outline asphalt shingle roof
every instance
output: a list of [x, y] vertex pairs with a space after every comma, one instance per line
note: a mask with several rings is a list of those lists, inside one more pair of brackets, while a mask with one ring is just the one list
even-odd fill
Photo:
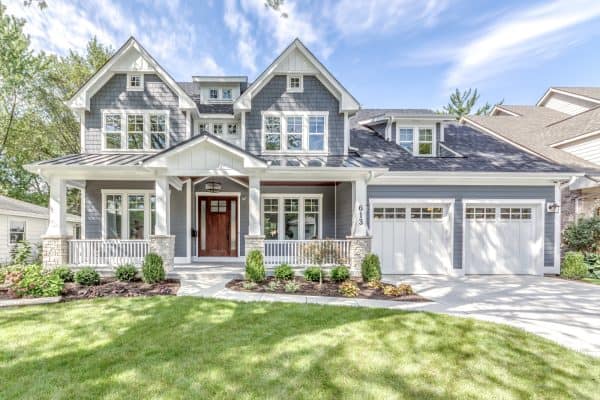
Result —
[[6, 196], [0, 195], [0, 210], [12, 211], [17, 212], [24, 212], [32, 214], [36, 214], [42, 216], [48, 216], [48, 208], [43, 207], [19, 200], [11, 198]]
[[600, 87], [553, 87], [556, 89], [566, 92], [572, 93], [578, 95], [600, 100]]

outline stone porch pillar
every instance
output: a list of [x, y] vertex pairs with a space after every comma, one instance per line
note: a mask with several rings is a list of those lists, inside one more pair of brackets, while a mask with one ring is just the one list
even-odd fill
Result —
[[167, 176], [158, 176], [155, 181], [156, 211], [155, 234], [149, 236], [149, 252], [158, 254], [162, 258], [165, 271], [167, 272], [172, 271], [174, 264], [175, 236], [170, 234], [170, 188]]
[[361, 265], [364, 258], [371, 250], [371, 238], [368, 227], [367, 222], [368, 209], [367, 204], [367, 183], [365, 178], [360, 178], [353, 181], [354, 201], [354, 208], [352, 226], [352, 234], [346, 238], [350, 241], [350, 248], [349, 263], [352, 276], [360, 276], [361, 272]]
[[172, 271], [174, 264], [175, 236], [176, 235], [151, 235], [149, 238], [149, 252], [154, 253], [158, 255], [162, 258], [165, 271], [166, 272]]
[[348, 236], [346, 239], [350, 241], [350, 246], [349, 263], [350, 271], [352, 276], [361, 276], [361, 265], [363, 260], [367, 254], [371, 252], [371, 244], [372, 238], [369, 236]]

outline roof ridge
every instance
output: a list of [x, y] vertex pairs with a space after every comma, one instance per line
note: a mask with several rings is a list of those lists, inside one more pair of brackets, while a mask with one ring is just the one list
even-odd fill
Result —
[[547, 128], [563, 122], [574, 118], [580, 116], [589, 112], [594, 111], [600, 108], [600, 105], [595, 106], [597, 107], [593, 107], [587, 110], [577, 114], [575, 114], [563, 119], [549, 124], [544, 127], [548, 127]]

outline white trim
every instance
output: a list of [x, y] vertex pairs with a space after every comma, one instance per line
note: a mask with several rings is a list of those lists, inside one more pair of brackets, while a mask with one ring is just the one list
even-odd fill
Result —
[[80, 217], [81, 235], [80, 239], [85, 239], [86, 233], [85, 235], [86, 223], [86, 188], [82, 188], [81, 190], [80, 188], [80, 197], [81, 195], [80, 204], [81, 202], [80, 209]]
[[499, 111], [510, 115], [511, 116], [519, 117], [522, 115], [517, 113], [516, 113], [505, 108], [500, 105], [495, 105], [490, 112], [490, 116], [494, 116], [496, 111]]
[[27, 230], [28, 232], [27, 225], [27, 220], [25, 219], [21, 220], [13, 219], [8, 218], [8, 230], [7, 241], [9, 249], [10, 251], [10, 247], [18, 244], [18, 241], [14, 243], [11, 242], [11, 225], [14, 221], [16, 223], [20, 223], [22, 222], [24, 226], [23, 233], [23, 240], [21, 241], [28, 241]]
[[150, 196], [155, 194], [155, 190], [149, 189], [101, 189], [102, 204], [101, 205], [101, 233], [102, 239], [106, 240], [106, 195], [121, 195], [122, 199], [121, 212], [122, 210], [121, 221], [121, 229], [122, 237], [117, 239], [125, 240], [129, 239], [129, 218], [128, 195], [144, 195], [144, 239], [146, 239], [150, 236], [151, 230], [151, 217]]
[[538, 206], [542, 206], [542, 211], [545, 211], [545, 204], [546, 200], [542, 199], [521, 199], [523, 198], [515, 199], [479, 199], [472, 198], [468, 199], [462, 199], [463, 204], [484, 204], [482, 205], [491, 204], [497, 204], [502, 205], [507, 204], [522, 205], [530, 204], [528, 205], [534, 204]]
[[86, 152], [86, 140], [85, 135], [86, 137], [85, 116], [85, 112], [84, 110], [80, 110], [79, 114], [80, 130], [80, 153], [82, 153]]
[[[214, 258], [217, 261], [227, 261], [226, 258], [239, 258], [241, 253], [241, 229], [240, 225], [241, 217], [241, 192], [223, 192], [215, 193], [199, 191], [195, 191], [194, 200], [195, 198], [195, 219], [194, 223], [196, 227], [197, 237], [196, 235], [194, 246], [195, 244], [196, 255], [191, 258], [197, 261]], [[236, 244], [238, 257], [198, 257], [199, 251], [200, 225], [198, 227], [199, 215], [199, 208], [198, 210], [199, 197], [236, 197], [237, 211], [236, 210], [237, 223], [237, 236], [238, 236]]]
[[[170, 110], [166, 109], [103, 109], [101, 115], [101, 151], [112, 152], [160, 152], [170, 147]], [[127, 127], [128, 123], [127, 119], [129, 115], [143, 115], [143, 145], [141, 149], [128, 149], [128, 131]], [[121, 129], [120, 133], [121, 141], [121, 147], [117, 149], [112, 149], [106, 148], [106, 128], [105, 123], [107, 114], [111, 114], [120, 115], [121, 121]], [[162, 149], [151, 149], [151, 128], [150, 117], [154, 115], [165, 115], [165, 147]]]
[[248, 81], [247, 76], [216, 76], [200, 75], [192, 76], [192, 81], [195, 82], [221, 83], [243, 83]]
[[562, 194], [560, 186], [560, 182], [555, 182], [555, 197], [554, 201], [558, 206], [558, 210], [554, 214], [554, 263], [552, 273], [560, 274], [560, 262], [561, 234], [562, 228], [561, 230], [562, 200]]
[[349, 121], [348, 112], [344, 112], [344, 149], [343, 153], [346, 157], [347, 156], [349, 152], [350, 142], [350, 128]]
[[[48, 214], [40, 214], [28, 212], [11, 210], [4, 209], [0, 209], [0, 215], [4, 215], [11, 216], [31, 218], [48, 220], [49, 217]], [[80, 222], [80, 217], [72, 214], [67, 214], [65, 219], [69, 222]]]
[[193, 133], [193, 122], [191, 116], [191, 112], [187, 111], [186, 114], [186, 139], [192, 138], [191, 137]]
[[[303, 82], [303, 75], [301, 74], [288, 74], [286, 80], [286, 91], [290, 93], [301, 93], [304, 91]], [[291, 80], [296, 78], [299, 79], [299, 86], [300, 87], [296, 88], [291, 87]]]
[[536, 106], [544, 106], [545, 101], [549, 97], [554, 93], [561, 94], [574, 98], [584, 100], [598, 104], [600, 104], [600, 100], [590, 97], [582, 95], [575, 94], [570, 92], [550, 87], [540, 99], [536, 104]]
[[[437, 145], [436, 147], [437, 139], [436, 125], [410, 124], [399, 124], [399, 122], [396, 122], [396, 144], [401, 145], [400, 136], [400, 129], [412, 129], [412, 135], [413, 139], [412, 144], [412, 152], [413, 156], [418, 157], [435, 157], [437, 154]], [[431, 143], [432, 147], [432, 154], [419, 154], [419, 146], [420, 142], [419, 135], [421, 129], [431, 129], [432, 133], [432, 139]], [[430, 143], [428, 142], [422, 142], [425, 143]]]
[[191, 264], [192, 262], [192, 257], [187, 257], [174, 257], [174, 264], [179, 265]]
[[369, 198], [369, 204], [376, 204], [374, 203], [381, 204], [450, 204], [455, 202], [455, 198]]
[[284, 199], [298, 199], [298, 240], [310, 240], [304, 238], [305, 230], [305, 218], [304, 201], [307, 199], [318, 199], [319, 208], [318, 239], [322, 239], [323, 219], [323, 193], [317, 193], [312, 194], [302, 193], [266, 193], [260, 195], [260, 223], [261, 231], [264, 236], [264, 199], [278, 199], [278, 239], [268, 239], [271, 240], [294, 240], [292, 239], [286, 239], [284, 229], [280, 229], [285, 225], [285, 208]]
[[[296, 155], [303, 154], [328, 154], [329, 148], [328, 144], [329, 138], [329, 111], [261, 111], [261, 149], [263, 154], [292, 154]], [[302, 150], [287, 150], [287, 117], [302, 117]], [[266, 117], [278, 117], [280, 120], [280, 150], [266, 150], [266, 142], [265, 121]], [[310, 134], [309, 124], [311, 117], [324, 117], [324, 130], [323, 135], [324, 145], [323, 150], [309, 150], [309, 137], [315, 134]]]
[[554, 143], [550, 144], [550, 147], [557, 147], [574, 142], [576, 141], [585, 139], [600, 134], [600, 130], [596, 130], [588, 133], [582, 134], [581, 134], [575, 137], [567, 139]]
[[188, 178], [186, 185], [186, 258], [191, 260], [192, 254], [192, 234], [191, 236], [192, 227], [192, 179]]
[[[143, 91], [144, 89], [144, 73], [142, 72], [128, 72], [126, 75], [127, 82], [126, 83], [126, 91]], [[138, 76], [140, 79], [140, 85], [138, 86], [131, 86], [131, 78], [136, 77], [134, 76]]]

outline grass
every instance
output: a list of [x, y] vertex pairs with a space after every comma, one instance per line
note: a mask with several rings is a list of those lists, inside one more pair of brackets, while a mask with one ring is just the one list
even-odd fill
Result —
[[585, 282], [594, 284], [599, 285], [600, 285], [600, 279], [596, 278], [582, 278], [581, 280]]
[[290, 304], [242, 303], [192, 298], [154, 297], [104, 299], [0, 310], [0, 399], [7, 399], [160, 399], [216, 398], [261, 399], [323, 398], [388, 399], [491, 399], [495, 398], [588, 399], [597, 398], [600, 381], [600, 361], [574, 352], [534, 335], [506, 326], [434, 314], [398, 312], [389, 310]]

